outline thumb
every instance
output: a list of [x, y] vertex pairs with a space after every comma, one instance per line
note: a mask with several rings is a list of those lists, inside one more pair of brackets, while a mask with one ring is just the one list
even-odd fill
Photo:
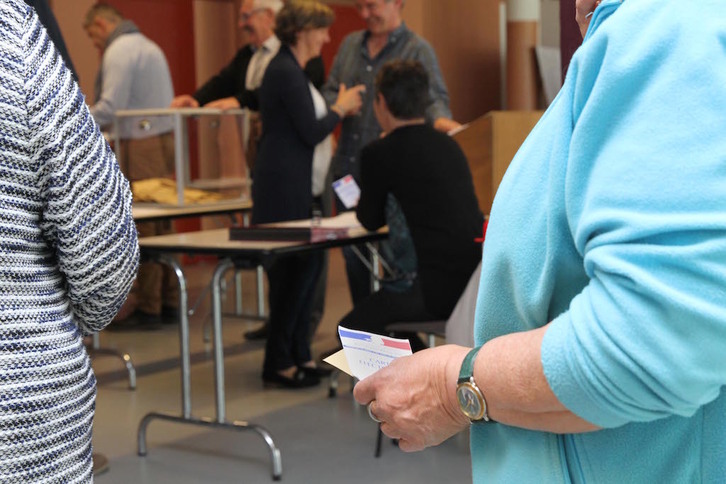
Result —
[[353, 390], [354, 397], [356, 401], [360, 404], [364, 405], [368, 403], [375, 398], [375, 391], [374, 386], [372, 383], [372, 376], [358, 382], [355, 386]]
[[344, 83], [340, 83], [339, 86], [339, 91], [341, 92], [345, 92], [346, 90], [346, 85]]

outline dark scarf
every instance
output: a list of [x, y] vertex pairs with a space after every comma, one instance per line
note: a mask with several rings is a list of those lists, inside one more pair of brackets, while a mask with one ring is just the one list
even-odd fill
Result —
[[[127, 34], [140, 32], [140, 31], [134, 22], [130, 20], [122, 20], [115, 30], [109, 36], [104, 47], [104, 53], [111, 43], [121, 36]], [[98, 70], [94, 86], [95, 97], [94, 104], [100, 100], [103, 83], [103, 70], [102, 65]]]

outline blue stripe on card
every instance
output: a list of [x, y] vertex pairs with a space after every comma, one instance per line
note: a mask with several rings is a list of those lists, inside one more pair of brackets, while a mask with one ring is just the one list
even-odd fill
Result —
[[353, 339], [368, 341], [372, 340], [370, 335], [362, 333], [349, 331], [339, 328], [339, 334], [341, 338], [344, 337], [348, 338]]

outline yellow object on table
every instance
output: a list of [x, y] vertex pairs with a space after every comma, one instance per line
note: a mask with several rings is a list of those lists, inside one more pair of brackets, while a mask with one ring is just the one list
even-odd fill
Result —
[[[178, 205], [177, 186], [175, 180], [164, 178], [152, 178], [131, 182], [132, 186], [133, 198], [135, 202], [151, 202], [172, 205]], [[184, 188], [184, 203], [189, 204], [211, 202], [215, 202], [224, 199], [221, 194], [209, 191], [191, 188]]]

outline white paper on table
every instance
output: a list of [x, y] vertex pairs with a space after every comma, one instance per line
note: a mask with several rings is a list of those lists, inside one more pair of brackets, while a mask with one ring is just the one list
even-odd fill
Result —
[[344, 328], [339, 326], [338, 331], [343, 348], [342, 352], [347, 363], [347, 368], [342, 365], [340, 351], [325, 360], [327, 362], [347, 373], [361, 380], [371, 375], [377, 371], [387, 366], [398, 357], [411, 355], [412, 351], [408, 340], [392, 338], [371, 333]]
[[349, 209], [356, 207], [360, 197], [360, 189], [352, 176], [353, 175], [347, 175], [333, 182], [333, 189], [345, 207]]

